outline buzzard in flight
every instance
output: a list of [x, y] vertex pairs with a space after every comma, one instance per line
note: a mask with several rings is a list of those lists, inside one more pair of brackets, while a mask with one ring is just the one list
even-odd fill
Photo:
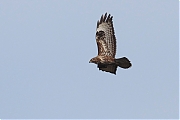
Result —
[[98, 49], [98, 55], [90, 60], [89, 63], [95, 63], [99, 69], [100, 70], [108, 72], [115, 74], [116, 74], [117, 67], [120, 67], [126, 69], [132, 66], [131, 65], [130, 61], [125, 57], [115, 59], [116, 49], [116, 40], [114, 31], [112, 18], [114, 17], [109, 14], [108, 17], [106, 12], [104, 16], [102, 15], [99, 21], [97, 21], [96, 38], [97, 45]]

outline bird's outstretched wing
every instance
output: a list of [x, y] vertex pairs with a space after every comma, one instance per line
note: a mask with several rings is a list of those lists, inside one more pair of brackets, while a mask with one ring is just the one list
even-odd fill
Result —
[[102, 15], [100, 19], [100, 20], [97, 21], [96, 38], [96, 40], [98, 48], [98, 55], [103, 56], [107, 56], [115, 58], [116, 50], [116, 40], [114, 31], [112, 18], [113, 18], [109, 13], [108, 17], [106, 12], [104, 16]]

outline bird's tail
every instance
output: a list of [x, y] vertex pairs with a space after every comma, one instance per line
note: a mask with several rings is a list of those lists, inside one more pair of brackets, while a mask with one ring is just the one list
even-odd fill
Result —
[[132, 66], [132, 65], [129, 60], [125, 57], [121, 58], [115, 59], [116, 65], [122, 68], [126, 69]]

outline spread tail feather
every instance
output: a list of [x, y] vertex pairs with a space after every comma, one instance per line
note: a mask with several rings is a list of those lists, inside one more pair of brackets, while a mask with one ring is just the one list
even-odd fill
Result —
[[129, 60], [125, 57], [121, 58], [115, 59], [116, 64], [120, 67], [126, 69], [132, 66], [132, 65]]

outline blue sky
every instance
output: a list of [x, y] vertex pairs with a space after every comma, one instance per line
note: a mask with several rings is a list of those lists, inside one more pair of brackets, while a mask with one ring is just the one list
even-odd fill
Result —
[[[98, 118], [117, 118], [126, 119], [134, 118], [138, 119], [157, 118], [178, 118], [178, 114], [179, 98], [178, 93], [179, 89], [178, 68], [178, 34], [178, 1], [167, 0], [163, 1], [151, 0], [147, 1], [141, 0], [132, 1], [128, 0], [95, 0], [89, 1], [77, 0], [37, 0], [18, 0], [14, 1], [8, 0], [1, 0], [0, 3], [0, 62], [0, 118]], [[116, 39], [117, 37], [117, 58], [125, 56], [132, 62], [132, 67], [126, 70], [118, 68], [117, 75], [104, 72], [98, 70], [95, 64], [89, 64], [89, 60], [93, 57], [97, 55], [97, 48], [95, 40], [96, 21], [106, 12], [110, 13], [113, 17]]]

